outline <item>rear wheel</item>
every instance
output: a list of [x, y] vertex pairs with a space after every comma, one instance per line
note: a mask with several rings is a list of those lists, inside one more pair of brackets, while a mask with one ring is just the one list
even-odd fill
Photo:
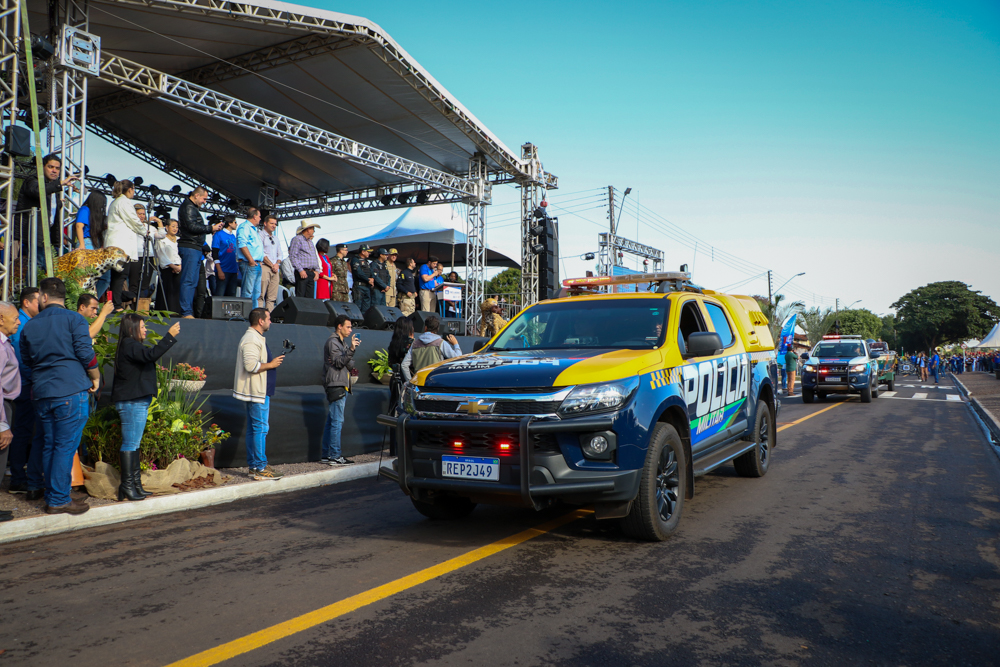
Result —
[[894, 391], [894, 377], [888, 380], [888, 384], [887, 384], [889, 392], [890, 391]]
[[764, 400], [759, 400], [757, 404], [753, 435], [754, 441], [753, 449], [736, 458], [734, 464], [737, 473], [744, 477], [762, 477], [767, 471], [769, 465], [771, 449], [774, 445], [776, 438], [774, 421], [771, 414], [769, 405]]
[[414, 507], [422, 514], [430, 519], [441, 520], [452, 520], [462, 518], [469, 515], [477, 505], [465, 497], [447, 496], [437, 496], [430, 502], [416, 500], [411, 498]]
[[675, 532], [681, 517], [687, 486], [687, 463], [681, 439], [673, 425], [658, 422], [652, 433], [641, 478], [639, 492], [627, 516], [621, 520], [622, 531], [631, 537], [649, 541], [663, 541]]
[[803, 388], [802, 393], [802, 399], [805, 404], [813, 403], [814, 399], [814, 391], [811, 389], [807, 389]]

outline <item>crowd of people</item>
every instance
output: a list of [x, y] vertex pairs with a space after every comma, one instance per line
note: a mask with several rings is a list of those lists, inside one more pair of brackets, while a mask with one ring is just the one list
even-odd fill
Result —
[[940, 376], [946, 369], [957, 375], [969, 371], [973, 372], [980, 371], [991, 373], [1000, 367], [1000, 351], [990, 350], [963, 351], [958, 353], [947, 353], [943, 355], [935, 350], [930, 353], [922, 352], [909, 355], [908, 360], [920, 377], [921, 381], [926, 382], [933, 376], [935, 384], [939, 383]]

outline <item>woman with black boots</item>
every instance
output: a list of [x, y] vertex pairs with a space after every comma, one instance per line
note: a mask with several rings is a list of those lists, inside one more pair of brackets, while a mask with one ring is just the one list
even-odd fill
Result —
[[118, 494], [119, 501], [125, 498], [131, 501], [144, 500], [148, 493], [142, 488], [141, 481], [139, 445], [145, 428], [150, 403], [157, 390], [156, 362], [175, 342], [180, 329], [179, 323], [174, 323], [156, 346], [148, 347], [143, 345], [147, 332], [143, 317], [135, 313], [126, 313], [122, 319], [119, 331], [119, 340], [116, 352], [114, 382], [112, 392], [112, 398], [122, 422], [122, 444], [120, 452], [121, 481]]

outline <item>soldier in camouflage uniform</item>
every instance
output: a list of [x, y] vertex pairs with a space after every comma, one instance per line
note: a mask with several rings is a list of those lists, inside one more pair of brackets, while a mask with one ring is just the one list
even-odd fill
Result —
[[390, 248], [387, 266], [389, 273], [389, 288], [386, 292], [386, 305], [392, 307], [397, 307], [397, 289], [396, 284], [399, 276], [399, 272], [396, 263], [399, 254], [395, 248]]
[[491, 297], [485, 300], [481, 305], [481, 318], [479, 336], [484, 337], [491, 338], [497, 334], [508, 322], [500, 315], [501, 310], [496, 299]]
[[331, 300], [347, 302], [349, 293], [348, 280], [348, 272], [350, 268], [346, 258], [348, 247], [344, 244], [338, 244], [336, 247], [336, 254], [331, 260], [331, 272], [337, 278], [331, 285]]
[[352, 259], [350, 263], [354, 281], [353, 296], [354, 302], [364, 314], [373, 305], [372, 290], [374, 281], [369, 259], [371, 247], [364, 243]]
[[386, 306], [386, 292], [389, 287], [390, 274], [387, 265], [388, 250], [384, 248], [379, 248], [377, 261], [372, 264], [372, 270], [374, 281], [374, 286], [372, 290], [373, 300], [374, 305]]

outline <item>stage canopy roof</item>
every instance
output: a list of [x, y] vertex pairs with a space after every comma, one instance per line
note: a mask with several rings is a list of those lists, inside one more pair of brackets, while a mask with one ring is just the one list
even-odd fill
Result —
[[976, 347], [985, 348], [1000, 348], [1000, 323], [998, 323], [982, 340]]
[[[378, 248], [398, 249], [400, 261], [413, 256], [422, 265], [430, 255], [437, 256], [447, 267], [466, 266], [466, 235], [448, 225], [450, 219], [456, 219], [464, 222], [464, 217], [451, 217], [452, 206], [440, 205], [426, 208], [409, 208], [391, 224], [371, 235], [346, 242], [350, 251], [354, 251], [363, 243], [367, 243], [373, 247], [372, 259], [377, 259]], [[487, 248], [487, 266], [520, 268], [519, 263], [497, 251]], [[317, 237], [325, 236], [319, 230]], [[341, 243], [331, 239], [331, 243]]]
[[[515, 175], [523, 169], [521, 161], [379, 26], [364, 18], [266, 0], [236, 3], [213, 0], [89, 0], [90, 32], [100, 36], [102, 56], [118, 56], [427, 166], [451, 174], [465, 176], [474, 153], [485, 154], [489, 170]], [[255, 201], [263, 182], [275, 185], [282, 201], [408, 182], [407, 177], [391, 175], [172, 104], [118, 88], [102, 78], [89, 79], [88, 124], [103, 137], [114, 136], [170, 164], [227, 195]], [[44, 33], [49, 25], [49, 2], [28, 0], [32, 32]]]

